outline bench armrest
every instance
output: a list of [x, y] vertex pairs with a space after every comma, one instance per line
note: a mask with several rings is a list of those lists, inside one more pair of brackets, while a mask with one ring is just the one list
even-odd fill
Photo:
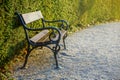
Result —
[[[58, 41], [59, 42], [61, 38], [61, 33], [59, 29], [55, 27], [49, 26], [50, 27], [38, 28], [28, 28], [26, 29], [32, 31], [36, 31], [49, 30], [51, 32], [49, 36], [49, 39], [52, 41]], [[53, 40], [53, 35], [55, 38]]]
[[47, 23], [45, 22], [50, 23], [56, 23], [61, 22], [62, 24], [60, 26], [60, 30], [61, 28], [67, 30], [69, 29], [69, 25], [67, 21], [63, 20], [55, 20], [49, 21], [51, 20], [44, 20], [43, 18], [43, 23]]

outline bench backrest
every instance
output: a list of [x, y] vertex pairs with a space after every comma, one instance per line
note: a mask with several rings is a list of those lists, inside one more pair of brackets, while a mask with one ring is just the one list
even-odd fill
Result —
[[26, 25], [27, 24], [29, 23], [40, 19], [43, 18], [41, 11], [36, 11], [34, 12], [33, 12], [22, 14], [22, 16]]
[[17, 14], [18, 18], [20, 21], [25, 31], [25, 34], [28, 41], [29, 41], [29, 37], [30, 37], [28, 33], [29, 31], [28, 30], [32, 29], [30, 28], [25, 24], [27, 24], [33, 22], [40, 19], [44, 19], [43, 18], [41, 11], [34, 11], [36, 12], [31, 12], [23, 14], [21, 14], [17, 12], [16, 11], [16, 16]]

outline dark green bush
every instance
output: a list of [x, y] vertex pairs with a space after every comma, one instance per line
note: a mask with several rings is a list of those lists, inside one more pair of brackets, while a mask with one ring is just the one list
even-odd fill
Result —
[[[70, 24], [70, 31], [75, 31], [84, 26], [84, 27], [88, 25], [88, 24], [92, 24], [101, 23], [106, 21], [110, 21], [119, 20], [120, 18], [120, 14], [119, 16], [120, 10], [120, 5], [119, 7], [120, 0], [3, 0], [3, 2], [4, 3], [0, 4], [0, 66], [2, 66], [5, 64], [14, 57], [15, 54], [19, 54], [21, 49], [22, 49], [25, 44], [25, 41], [24, 32], [21, 26], [17, 26], [19, 25], [15, 15], [13, 13], [17, 11], [23, 13], [29, 12], [37, 10], [41, 10], [43, 14], [45, 19], [51, 20], [58, 19], [63, 19], [67, 20]], [[36, 23], [35, 25], [37, 25]]]

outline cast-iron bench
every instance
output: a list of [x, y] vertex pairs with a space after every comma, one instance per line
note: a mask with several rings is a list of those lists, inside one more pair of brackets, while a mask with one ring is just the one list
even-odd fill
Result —
[[[22, 69], [26, 67], [27, 61], [30, 53], [34, 48], [41, 47], [46, 47], [50, 49], [51, 49], [54, 54], [54, 56], [56, 64], [56, 68], [59, 68], [57, 57], [57, 55], [60, 49], [60, 40], [62, 40], [63, 41], [64, 49], [66, 49], [65, 40], [65, 39], [67, 36], [67, 31], [69, 26], [67, 22], [64, 20], [59, 20], [49, 21], [44, 19], [42, 15], [41, 11], [34, 11], [36, 12], [31, 12], [23, 14], [21, 14], [17, 12], [16, 13], [18, 17], [18, 18], [22, 25], [24, 29], [26, 38], [28, 43], [28, 47], [26, 57], [25, 55], [25, 60], [23, 66], [20, 68]], [[30, 28], [28, 24], [35, 21], [37, 21], [40, 20], [42, 21], [42, 27], [36, 28]], [[46, 26], [44, 25], [47, 23], [59, 23], [60, 25], [60, 27]], [[28, 36], [30, 35], [29, 32], [30, 31], [40, 31], [40, 32], [36, 34], [32, 37]]]

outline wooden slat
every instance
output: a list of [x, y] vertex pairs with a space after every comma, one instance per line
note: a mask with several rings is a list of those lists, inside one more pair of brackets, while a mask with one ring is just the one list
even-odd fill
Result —
[[34, 11], [36, 12], [25, 13], [27, 14], [22, 14], [22, 16], [26, 24], [28, 24], [29, 23], [40, 19], [43, 18], [41, 11]]
[[48, 34], [49, 34], [49, 30], [44, 30], [42, 31], [30, 39], [32, 41], [35, 43], [42, 41], [42, 42], [46, 39]]

